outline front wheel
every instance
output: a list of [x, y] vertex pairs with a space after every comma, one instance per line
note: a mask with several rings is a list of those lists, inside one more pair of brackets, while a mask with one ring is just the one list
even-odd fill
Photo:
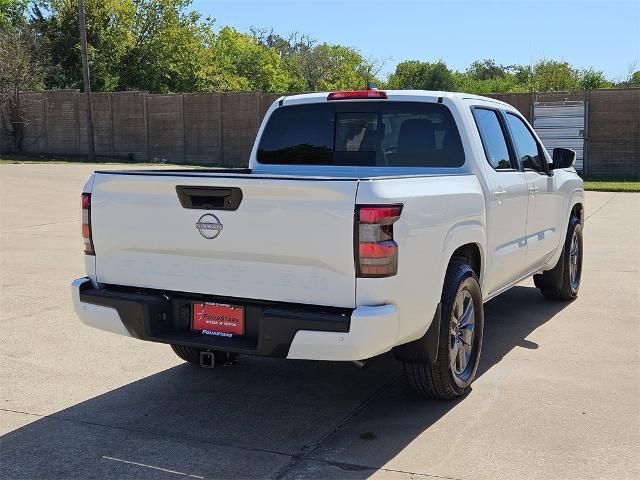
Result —
[[[534, 282], [541, 292], [546, 298], [554, 300], [569, 301], [573, 300], [577, 297], [581, 280], [583, 257], [583, 242], [582, 227], [579, 221], [576, 217], [572, 217], [570, 220], [565, 241], [561, 255], [556, 266], [552, 270], [534, 276]], [[557, 277], [560, 281], [552, 281]]]
[[468, 392], [477, 372], [482, 345], [484, 321], [481, 290], [476, 275], [469, 265], [461, 263], [452, 263], [447, 270], [441, 300], [440, 330], [437, 355], [434, 363], [422, 362], [403, 362], [404, 372], [411, 387], [421, 396], [439, 399], [452, 399], [463, 395]]

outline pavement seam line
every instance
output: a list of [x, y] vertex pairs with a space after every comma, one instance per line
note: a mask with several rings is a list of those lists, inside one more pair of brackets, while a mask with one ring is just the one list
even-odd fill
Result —
[[310, 456], [312, 452], [318, 449], [322, 443], [328, 439], [356, 415], [364, 410], [370, 403], [384, 392], [386, 388], [391, 386], [402, 377], [402, 373], [398, 373], [388, 382], [383, 385], [375, 391], [355, 408], [344, 417], [332, 428], [315, 441], [302, 446], [297, 454], [292, 456], [291, 461], [276, 471], [272, 477], [275, 480], [279, 480], [292, 471]]
[[166, 473], [170, 473], [182, 476], [199, 479], [204, 479], [205, 477], [185, 473], [164, 468], [132, 461], [121, 459], [103, 455], [102, 459], [114, 461], [127, 464], [138, 466], [151, 469], [158, 470]]
[[353, 469], [364, 470], [371, 470], [388, 472], [393, 473], [399, 473], [411, 475], [416, 475], [424, 477], [448, 480], [463, 480], [457, 477], [452, 477], [441, 475], [408, 471], [381, 467], [377, 467], [341, 462], [337, 462], [324, 459], [320, 457], [311, 457], [306, 459], [306, 461], [326, 464], [340, 468], [349, 470]]
[[589, 215], [587, 216], [585, 220], [589, 219], [597, 213], [604, 207], [610, 203], [613, 199], [619, 195], [619, 192], [615, 192], [612, 196], [593, 212]]
[[74, 423], [118, 430], [144, 435], [147, 435], [176, 440], [187, 443], [200, 443], [213, 446], [227, 448], [270, 454], [289, 457], [293, 457], [293, 454], [274, 450], [265, 449], [254, 447], [248, 447], [224, 443], [178, 436], [169, 434], [143, 430], [133, 429], [121, 426], [104, 424], [90, 421], [67, 418], [55, 415], [45, 415], [4, 408], [0, 408], [0, 411], [22, 414], [37, 417], [42, 419], [45, 418]]
[[71, 238], [71, 236], [69, 235], [57, 235], [45, 233], [35, 233], [28, 231], [8, 231], [4, 232], [0, 232], [3, 235], [18, 235], [37, 236], [41, 236], [49, 238], [53, 237], [58, 238]]
[[9, 233], [13, 230], [16, 230], [26, 228], [45, 226], [61, 224], [68, 223], [77, 222], [81, 221], [78, 219], [74, 219], [76, 220], [67, 220], [54, 222], [44, 223], [40, 224], [26, 225], [11, 227], [10, 226], [8, 230], [4, 230], [3, 233]]

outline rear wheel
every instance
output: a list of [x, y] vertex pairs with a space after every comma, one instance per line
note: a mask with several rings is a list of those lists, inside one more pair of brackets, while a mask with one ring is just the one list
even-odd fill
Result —
[[194, 347], [179, 345], [173, 345], [172, 343], [171, 347], [175, 354], [183, 360], [197, 366], [200, 366], [200, 354], [204, 351], [211, 351], [214, 355], [215, 365], [221, 365], [228, 366], [237, 363], [239, 357], [237, 353], [218, 351], [201, 349]]
[[437, 355], [434, 363], [422, 362], [403, 362], [404, 372], [410, 385], [419, 395], [439, 399], [452, 399], [467, 393], [476, 375], [481, 352], [484, 321], [481, 291], [476, 275], [469, 265], [461, 263], [453, 263], [449, 266], [445, 280], [441, 300], [440, 330]]
[[172, 349], [177, 356], [183, 360], [198, 366], [200, 365], [200, 353], [201, 349], [196, 348], [187, 346], [179, 345], [171, 345]]

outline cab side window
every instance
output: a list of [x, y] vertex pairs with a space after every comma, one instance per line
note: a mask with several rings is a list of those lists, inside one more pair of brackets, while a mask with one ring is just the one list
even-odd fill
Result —
[[515, 115], [507, 112], [506, 117], [514, 144], [523, 169], [526, 170], [533, 170], [540, 173], [545, 173], [545, 169], [544, 164], [545, 160], [539, 147], [538, 143], [522, 120]]
[[477, 127], [480, 134], [486, 157], [491, 166], [496, 170], [513, 170], [514, 166], [512, 164], [504, 132], [499, 119], [498, 113], [494, 110], [477, 107], [472, 110]]

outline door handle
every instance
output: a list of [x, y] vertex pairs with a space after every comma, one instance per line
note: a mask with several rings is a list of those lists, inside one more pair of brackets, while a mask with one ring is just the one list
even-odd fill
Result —
[[235, 211], [239, 206], [243, 197], [241, 189], [237, 187], [219, 187], [191, 186], [177, 185], [176, 190], [180, 202], [183, 208], [209, 210], [228, 210]]
[[502, 189], [502, 188], [497, 189], [499, 190], [494, 191], [494, 198], [499, 200], [507, 196], [507, 191]]
[[529, 192], [531, 195], [535, 195], [539, 189], [539, 187], [537, 186], [529, 186]]

